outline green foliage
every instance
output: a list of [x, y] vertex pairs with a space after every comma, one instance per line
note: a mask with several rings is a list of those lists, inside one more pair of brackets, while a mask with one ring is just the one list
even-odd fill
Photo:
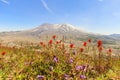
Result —
[[[80, 75], [84, 75], [86, 80], [109, 80], [120, 79], [119, 68], [120, 70], [120, 56], [115, 57], [111, 55], [113, 53], [109, 53], [104, 49], [100, 51], [99, 48], [91, 43], [87, 43], [87, 47], [83, 46], [76, 47], [70, 48], [70, 47], [68, 43], [67, 44], [62, 42], [57, 44], [55, 39], [54, 39], [52, 44], [46, 43], [46, 45], [44, 46], [39, 44], [35, 45], [32, 45], [28, 44], [27, 46], [23, 46], [24, 44], [21, 45], [24, 47], [19, 48], [15, 47], [15, 48], [6, 47], [4, 46], [0, 46], [0, 53], [4, 52], [3, 51], [7, 53], [4, 55], [0, 54], [0, 80], [12, 79], [13, 80], [32, 80], [37, 79], [38, 74], [39, 75], [44, 76], [44, 80], [65, 80], [65, 74], [68, 75], [67, 78], [73, 80], [80, 80]], [[80, 48], [83, 47], [84, 50], [81, 53]], [[76, 69], [77, 66], [80, 66], [79, 70]], [[56, 62], [54, 58], [58, 59]], [[71, 63], [70, 60], [70, 59], [72, 59]], [[102, 42], [105, 43], [107, 42]], [[64, 43], [64, 47], [63, 45]]]

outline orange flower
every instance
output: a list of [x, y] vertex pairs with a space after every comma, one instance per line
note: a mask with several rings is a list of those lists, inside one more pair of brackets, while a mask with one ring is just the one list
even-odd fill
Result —
[[83, 45], [85, 48], [87, 46], [87, 42], [84, 42]]
[[88, 42], [91, 43], [91, 39], [88, 39]]
[[55, 39], [56, 39], [56, 35], [53, 35], [52, 38]]
[[60, 41], [56, 41], [56, 44], [60, 43], [58, 42]]
[[71, 43], [70, 46], [70, 48], [73, 48], [74, 46], [75, 45]]
[[43, 45], [45, 43], [41, 42], [40, 41], [40, 45]]
[[49, 44], [52, 44], [53, 41], [51, 40], [49, 40]]
[[98, 40], [97, 44], [98, 42], [98, 47], [101, 47], [102, 45], [102, 40]]
[[103, 49], [103, 47], [101, 45], [99, 48], [99, 51], [102, 51]]
[[83, 52], [84, 50], [84, 48], [80, 48], [80, 52]]
[[57, 40], [56, 43], [57, 44], [61, 43], [61, 40]]
[[111, 53], [112, 51], [111, 47], [110, 49], [109, 47], [108, 52]]
[[0, 53], [3, 55], [4, 55], [7, 53], [5, 52]]
[[112, 50], [110, 47], [107, 52], [108, 55], [111, 56]]

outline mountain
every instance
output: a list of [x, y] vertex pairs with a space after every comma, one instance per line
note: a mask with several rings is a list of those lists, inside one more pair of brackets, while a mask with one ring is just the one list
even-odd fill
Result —
[[76, 31], [81, 31], [72, 25], [68, 24], [51, 24], [45, 23], [47, 24], [43, 24], [39, 26], [38, 27], [28, 31], [35, 32], [39, 32], [37, 31], [42, 32], [44, 32], [48, 30], [49, 31], [56, 31], [61, 32], [65, 33], [63, 32]]
[[55, 34], [60, 36], [64, 35], [68, 36], [69, 35], [73, 36], [71, 35], [75, 34], [73, 35], [80, 33], [78, 34], [83, 33], [83, 31], [79, 29], [78, 29], [73, 26], [69, 24], [51, 24], [45, 23], [47, 24], [43, 24], [35, 28], [27, 30], [21, 31], [17, 31], [3, 32], [0, 33], [0, 40], [5, 42], [18, 41], [28, 41], [33, 42], [40, 41], [40, 37], [42, 36], [41, 40], [44, 36], [45, 38], [48, 34], [49, 36]]
[[27, 34], [28, 33], [35, 35], [48, 34], [65, 34], [69, 33], [70, 34], [74, 34], [78, 33], [78, 34], [82, 33], [86, 33], [80, 29], [77, 28], [69, 24], [51, 24], [45, 23], [47, 24], [43, 24], [39, 26], [38, 27], [33, 29], [27, 30]]
[[110, 36], [112, 37], [120, 40], [120, 34], [111, 34]]
[[21, 41], [32, 42], [39, 42], [41, 40], [47, 40], [48, 38], [50, 39], [53, 34], [58, 35], [58, 38], [61, 39], [64, 37], [68, 42], [68, 40], [71, 41], [75, 41], [73, 42], [79, 41], [77, 42], [81, 41], [85, 41], [90, 38], [94, 41], [92, 42], [96, 42], [99, 39], [103, 40], [104, 45], [105, 44], [109, 44], [113, 45], [117, 43], [118, 42], [117, 38], [113, 37], [113, 35], [102, 35], [91, 33], [84, 31], [81, 29], [77, 28], [70, 24], [52, 24], [47, 23], [43, 24], [35, 28], [27, 30], [21, 31], [4, 32], [1, 32], [0, 35], [0, 40], [4, 42], [17, 42]]

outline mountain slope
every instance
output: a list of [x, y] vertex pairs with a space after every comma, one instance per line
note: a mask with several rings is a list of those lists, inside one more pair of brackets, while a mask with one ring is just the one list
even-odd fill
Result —
[[0, 38], [1, 40], [9, 42], [14, 41], [20, 41], [18, 40], [25, 41], [39, 41], [40, 39], [39, 38], [40, 36], [53, 35], [54, 34], [63, 36], [62, 35], [70, 36], [68, 35], [72, 35], [71, 36], [78, 34], [83, 33], [83, 31], [79, 29], [78, 29], [73, 26], [69, 24], [43, 24], [33, 29], [21, 31], [6, 32], [4, 32], [0, 33]]
[[70, 33], [68, 34], [72, 34], [76, 33], [74, 34], [79, 33], [86, 33], [82, 31], [83, 30], [78, 29], [75, 27], [69, 24], [43, 24], [38, 27], [27, 31], [27, 33], [29, 33], [35, 35], [40, 34], [38, 35], [45, 34], [65, 34]]
[[76, 41], [84, 41], [88, 39], [89, 38], [91, 38], [95, 43], [98, 39], [102, 39], [104, 43], [108, 44], [106, 43], [112, 44], [110, 43], [114, 44], [112, 43], [116, 44], [118, 40], [115, 37], [103, 35], [99, 35], [86, 32], [73, 26], [74, 25], [66, 24], [43, 24], [33, 29], [21, 31], [7, 32], [0, 33], [0, 39], [4, 41], [4, 42], [19, 41], [25, 41], [34, 42], [38, 42], [42, 39], [46, 40], [47, 35], [48, 36], [52, 36], [53, 34], [58, 35], [58, 36], [60, 39], [64, 36], [66, 39], [70, 39]]
[[120, 40], [120, 34], [111, 34], [110, 36], [116, 39]]

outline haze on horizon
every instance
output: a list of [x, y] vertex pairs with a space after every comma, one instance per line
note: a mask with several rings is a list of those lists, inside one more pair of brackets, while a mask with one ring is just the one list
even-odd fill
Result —
[[90, 32], [104, 34], [111, 34], [115, 33], [120, 34], [120, 0], [51, 0], [53, 1], [49, 0], [0, 0], [0, 32], [3, 31], [14, 31], [19, 30], [30, 29], [38, 26], [44, 23], [60, 24], [67, 23], [68, 23]]

